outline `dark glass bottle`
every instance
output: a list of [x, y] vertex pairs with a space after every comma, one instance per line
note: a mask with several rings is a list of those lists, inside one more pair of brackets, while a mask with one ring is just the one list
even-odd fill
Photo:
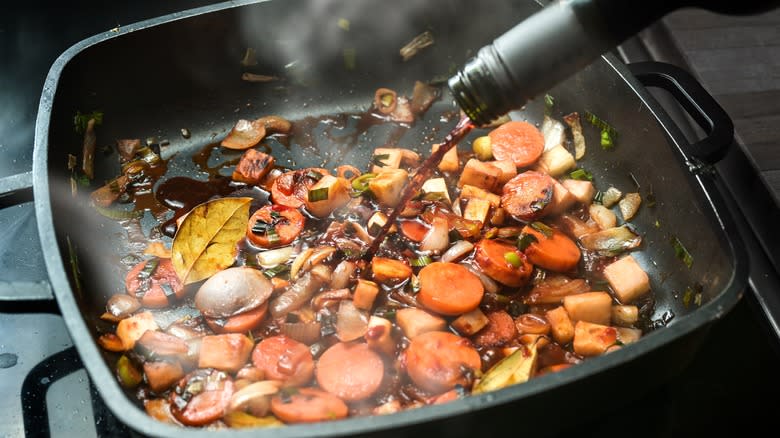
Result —
[[671, 11], [683, 7], [701, 7], [717, 12], [733, 14], [748, 14], [770, 9], [780, 5], [780, 0], [676, 0], [563, 0], [554, 2], [500, 36], [491, 44], [480, 49], [475, 57], [468, 61], [462, 69], [449, 79], [449, 87], [462, 110], [478, 125], [487, 123], [521, 106], [534, 97], [544, 92], [589, 64], [600, 55]]

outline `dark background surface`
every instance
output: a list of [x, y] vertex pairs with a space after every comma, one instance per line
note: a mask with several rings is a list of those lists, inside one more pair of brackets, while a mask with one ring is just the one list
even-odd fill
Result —
[[[713, 326], [704, 344], [684, 373], [668, 384], [633, 402], [615, 400], [608, 415], [571, 427], [570, 432], [582, 435], [678, 436], [687, 433], [720, 435], [727, 431], [740, 431], [757, 426], [773, 426], [778, 406], [777, 397], [780, 385], [777, 339], [767, 329], [750, 290], [736, 308]], [[28, 1], [6, 6], [0, 19], [0, 178], [31, 170], [34, 121], [41, 89], [49, 67], [59, 54], [79, 40], [113, 28], [167, 13], [213, 3], [209, 1], [184, 1], [180, 0], [117, 2], [76, 0], [65, 3], [38, 1]], [[772, 121], [777, 113], [775, 86], [780, 68], [764, 70], [752, 63], [769, 62], [776, 56], [759, 50], [735, 60], [721, 34], [712, 28], [718, 26], [710, 15], [686, 12], [672, 15], [668, 20], [680, 49], [688, 40], [698, 55], [683, 55], [683, 63], [693, 58], [692, 68], [705, 82], [717, 78], [719, 84], [740, 84], [741, 92], [752, 93], [754, 105], [737, 91], [720, 96], [732, 103], [725, 107], [737, 122], [737, 131], [748, 129], [753, 137], [741, 134], [765, 153], [758, 158], [767, 167], [777, 162], [776, 143], [771, 143], [780, 131]], [[52, 306], [16, 305], [0, 303], [0, 355], [8, 353], [17, 357], [17, 363], [9, 368], [0, 368], [0, 393], [5, 395], [0, 402], [0, 436], [22, 436], [22, 379], [39, 361], [69, 347], [71, 343], [59, 317], [44, 312]], [[46, 274], [40, 254], [32, 203], [0, 209], [0, 294], [46, 287]], [[93, 420], [89, 406], [90, 389], [66, 390], [60, 388], [51, 390], [48, 398], [62, 405], [50, 410], [52, 428], [62, 436], [95, 436], [96, 432], [83, 432], [81, 428], [106, 419], [97, 414]], [[777, 43], [779, 26], [767, 30], [767, 20], [777, 19], [778, 13], [739, 22], [750, 34], [752, 25], [762, 27], [752, 44]], [[744, 121], [760, 118], [767, 141], [756, 139], [755, 129]], [[80, 370], [74, 376], [74, 384], [83, 384], [87, 374]], [[735, 50], [751, 42], [743, 38], [729, 45]], [[744, 68], [718, 68], [718, 58], [726, 67], [738, 61]], [[588, 400], [571, 400], [570, 410]], [[753, 116], [744, 116], [741, 109], [752, 110]], [[518, 418], [518, 431], [522, 431], [522, 422], [530, 420]], [[765, 72], [761, 74], [747, 74], [744, 70]], [[708, 29], [703, 37], [696, 29]], [[103, 428], [102, 435], [114, 435]], [[111, 66], [106, 66], [106, 74], [111, 74]], [[561, 409], [563, 422], [566, 409]]]

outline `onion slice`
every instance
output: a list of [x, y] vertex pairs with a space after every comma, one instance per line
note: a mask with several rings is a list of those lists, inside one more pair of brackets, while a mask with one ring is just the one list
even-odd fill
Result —
[[272, 268], [280, 264], [287, 262], [294, 254], [294, 248], [290, 246], [264, 251], [257, 254], [257, 261], [260, 266], [266, 269]]
[[457, 260], [461, 258], [473, 250], [474, 246], [472, 243], [466, 240], [460, 240], [450, 247], [447, 251], [443, 253], [440, 259], [441, 262], [452, 262]]
[[449, 228], [447, 219], [437, 216], [432, 219], [431, 227], [426, 234], [421, 243], [420, 248], [423, 251], [432, 251], [437, 252], [445, 250], [449, 244]]
[[580, 242], [585, 249], [598, 252], [600, 255], [609, 256], [614, 256], [626, 251], [637, 247], [641, 244], [642, 238], [630, 228], [627, 224], [617, 227], [609, 228], [605, 230], [580, 236]]
[[367, 331], [369, 318], [367, 313], [357, 309], [352, 301], [346, 300], [341, 302], [337, 314], [337, 318], [335, 326], [339, 340], [343, 342], [348, 342], [362, 337]]

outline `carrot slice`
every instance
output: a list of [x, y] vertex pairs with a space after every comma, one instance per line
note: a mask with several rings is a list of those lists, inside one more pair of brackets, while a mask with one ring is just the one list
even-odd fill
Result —
[[[176, 419], [187, 426], [202, 426], [215, 421], [223, 416], [233, 394], [235, 388], [232, 380], [226, 373], [216, 370], [198, 369], [184, 377], [170, 393], [171, 410]], [[193, 394], [187, 392], [189, 388], [199, 387], [199, 392]]]
[[468, 312], [478, 307], [482, 299], [484, 291], [482, 284], [478, 277], [463, 266], [453, 263], [435, 262], [426, 266], [419, 271], [420, 290], [417, 296], [418, 301], [425, 307], [434, 312], [446, 315], [457, 315]]
[[345, 418], [348, 413], [348, 407], [343, 401], [333, 394], [314, 388], [301, 388], [292, 394], [281, 394], [274, 396], [271, 400], [271, 410], [274, 415], [286, 423], [304, 423], [315, 422]]
[[297, 209], [304, 205], [307, 198], [309, 189], [320, 179], [314, 174], [318, 174], [322, 176], [331, 174], [326, 169], [318, 168], [305, 168], [284, 173], [274, 180], [271, 189], [271, 197], [274, 203]]
[[143, 306], [151, 308], [161, 308], [169, 305], [169, 299], [168, 294], [173, 293], [178, 299], [184, 296], [184, 288], [179, 279], [170, 260], [166, 258], [158, 259], [157, 266], [152, 273], [148, 276], [144, 274], [144, 269], [151, 260], [143, 261], [134, 266], [128, 273], [125, 278], [125, 284], [128, 294], [137, 297], [142, 294], [140, 300]]
[[558, 272], [567, 272], [576, 268], [581, 256], [580, 250], [575, 243], [560, 231], [552, 229], [549, 237], [532, 226], [529, 225], [523, 228], [523, 233], [534, 236], [536, 241], [530, 244], [524, 251], [529, 260], [535, 265], [550, 270]]
[[215, 332], [220, 334], [227, 333], [246, 333], [258, 327], [264, 319], [268, 308], [268, 303], [267, 301], [254, 309], [238, 314], [224, 320], [215, 318], [204, 318], [208, 326]]
[[229, 149], [242, 150], [247, 149], [256, 145], [262, 140], [266, 133], [265, 125], [262, 120], [249, 121], [241, 118], [234, 126], [226, 138], [221, 142], [221, 146]]
[[320, 387], [346, 401], [357, 401], [366, 399], [375, 393], [382, 383], [384, 376], [384, 367], [381, 357], [364, 343], [337, 343], [326, 350], [318, 360], [316, 372], [316, 378]]
[[546, 213], [546, 208], [550, 205], [554, 191], [555, 181], [552, 177], [546, 174], [534, 171], [527, 171], [514, 177], [504, 185], [503, 192], [501, 199], [501, 206], [511, 215], [520, 221], [527, 222], [534, 220], [542, 216]]
[[314, 371], [313, 359], [309, 348], [304, 344], [284, 335], [279, 335], [265, 339], [255, 346], [252, 356], [252, 361], [256, 367], [264, 371], [267, 379], [284, 381], [286, 386], [298, 386], [306, 383], [312, 378]]
[[497, 281], [508, 286], [515, 287], [519, 287], [527, 283], [531, 276], [534, 267], [528, 262], [526, 256], [518, 250], [516, 246], [501, 241], [484, 239], [477, 243], [475, 253], [474, 259], [485, 274]]
[[437, 394], [452, 389], [458, 384], [468, 388], [471, 383], [471, 374], [481, 368], [481, 360], [479, 354], [471, 345], [469, 340], [447, 332], [427, 332], [414, 338], [410, 343], [404, 354], [404, 359], [407, 373], [414, 383], [424, 390]]
[[282, 205], [267, 205], [255, 211], [249, 219], [246, 233], [249, 240], [254, 244], [261, 247], [268, 248], [289, 244], [299, 236], [303, 229], [305, 224], [305, 218], [298, 210]]
[[542, 154], [545, 142], [542, 133], [533, 125], [527, 122], [521, 121], [511, 121], [503, 124], [489, 133], [493, 155], [496, 160], [512, 160], [517, 167], [527, 167], [534, 163]]

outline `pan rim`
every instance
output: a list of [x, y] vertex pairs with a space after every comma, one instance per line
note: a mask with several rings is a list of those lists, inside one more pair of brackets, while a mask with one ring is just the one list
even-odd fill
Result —
[[[34, 204], [41, 243], [56, 247], [55, 251], [44, 251], [44, 261], [54, 293], [75, 346], [90, 376], [94, 380], [105, 403], [127, 426], [143, 434], [153, 436], [176, 436], [184, 430], [197, 436], [255, 436], [266, 433], [281, 437], [312, 436], [336, 436], [405, 427], [502, 405], [554, 389], [593, 375], [602, 373], [638, 358], [704, 326], [728, 312], [739, 300], [747, 283], [747, 268], [745, 252], [735, 233], [730, 234], [728, 241], [733, 269], [720, 296], [663, 330], [650, 333], [641, 340], [642, 348], [624, 348], [611, 354], [594, 358], [560, 373], [549, 374], [526, 383], [490, 393], [472, 396], [457, 402], [404, 411], [393, 415], [364, 417], [307, 425], [292, 425], [266, 432], [261, 430], [224, 430], [219, 431], [185, 428], [158, 422], [149, 416], [126, 396], [103, 359], [80, 312], [64, 266], [64, 259], [58, 248], [51, 206], [48, 174], [49, 130], [53, 100], [62, 71], [75, 56], [94, 45], [122, 35], [199, 15], [269, 1], [265, 0], [236, 0], [175, 13], [143, 21], [90, 37], [72, 46], [59, 56], [50, 69], [44, 84], [36, 121], [33, 160], [33, 180]], [[682, 137], [669, 118], [654, 102], [651, 96], [614, 56], [608, 54], [601, 58], [632, 90], [650, 110], [671, 144], [683, 159]], [[733, 225], [712, 183], [696, 174], [699, 187], [695, 192], [709, 204], [708, 215], [713, 215], [726, 233]]]

